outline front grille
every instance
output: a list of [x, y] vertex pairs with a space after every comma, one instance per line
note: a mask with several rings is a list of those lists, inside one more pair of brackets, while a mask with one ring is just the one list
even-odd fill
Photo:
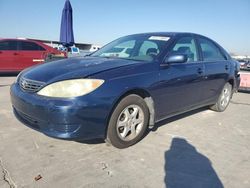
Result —
[[23, 77], [21, 77], [19, 81], [19, 84], [22, 89], [28, 92], [36, 92], [40, 90], [45, 84], [44, 82], [37, 81], [28, 79]]

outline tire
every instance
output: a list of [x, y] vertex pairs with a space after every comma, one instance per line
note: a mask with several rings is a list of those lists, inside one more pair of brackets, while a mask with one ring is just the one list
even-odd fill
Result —
[[230, 83], [226, 83], [223, 88], [219, 97], [217, 101], [214, 105], [210, 106], [210, 110], [211, 109], [218, 112], [222, 112], [226, 109], [230, 102], [230, 100], [232, 96], [232, 85]]
[[115, 147], [120, 149], [129, 147], [129, 146], [133, 145], [138, 142], [142, 139], [147, 129], [149, 120], [149, 111], [147, 106], [144, 100], [140, 96], [133, 94], [131, 94], [122, 99], [116, 107], [113, 112], [110, 118], [108, 126], [106, 141]]

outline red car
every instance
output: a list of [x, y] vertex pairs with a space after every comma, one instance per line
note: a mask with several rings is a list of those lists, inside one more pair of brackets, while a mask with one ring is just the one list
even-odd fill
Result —
[[66, 58], [67, 56], [65, 52], [62, 52], [49, 46], [42, 43], [34, 40], [24, 39], [0, 39], [0, 72], [18, 72], [28, 67], [38, 64], [43, 63], [47, 61], [54, 57], [57, 58]]

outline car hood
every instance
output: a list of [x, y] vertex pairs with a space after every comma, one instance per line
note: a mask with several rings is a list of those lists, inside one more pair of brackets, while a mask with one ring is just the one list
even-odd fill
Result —
[[141, 62], [136, 61], [120, 59], [116, 58], [112, 59], [112, 58], [89, 57], [84, 57], [78, 58], [80, 57], [76, 58], [73, 58], [61, 60], [53, 62], [51, 62], [36, 66], [23, 72], [21, 76], [25, 77], [25, 78], [38, 81], [45, 82], [45, 83], [58, 81], [63, 80], [79, 78], [87, 77], [94, 74], [108, 70], [116, 68], [133, 64], [139, 63]]

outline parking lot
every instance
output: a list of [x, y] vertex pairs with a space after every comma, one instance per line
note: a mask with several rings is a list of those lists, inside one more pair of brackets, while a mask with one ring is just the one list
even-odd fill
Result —
[[213, 112], [205, 108], [193, 111], [167, 120], [157, 124], [141, 142], [127, 149], [119, 150], [107, 145], [99, 139], [87, 142], [76, 142], [53, 139], [26, 127], [16, 120], [12, 112], [9, 94], [9, 87], [16, 77], [0, 77], [0, 187], [96, 187], [167, 187], [236, 187], [245, 188], [250, 187], [250, 93], [235, 93], [230, 105], [226, 111], [222, 113]]

